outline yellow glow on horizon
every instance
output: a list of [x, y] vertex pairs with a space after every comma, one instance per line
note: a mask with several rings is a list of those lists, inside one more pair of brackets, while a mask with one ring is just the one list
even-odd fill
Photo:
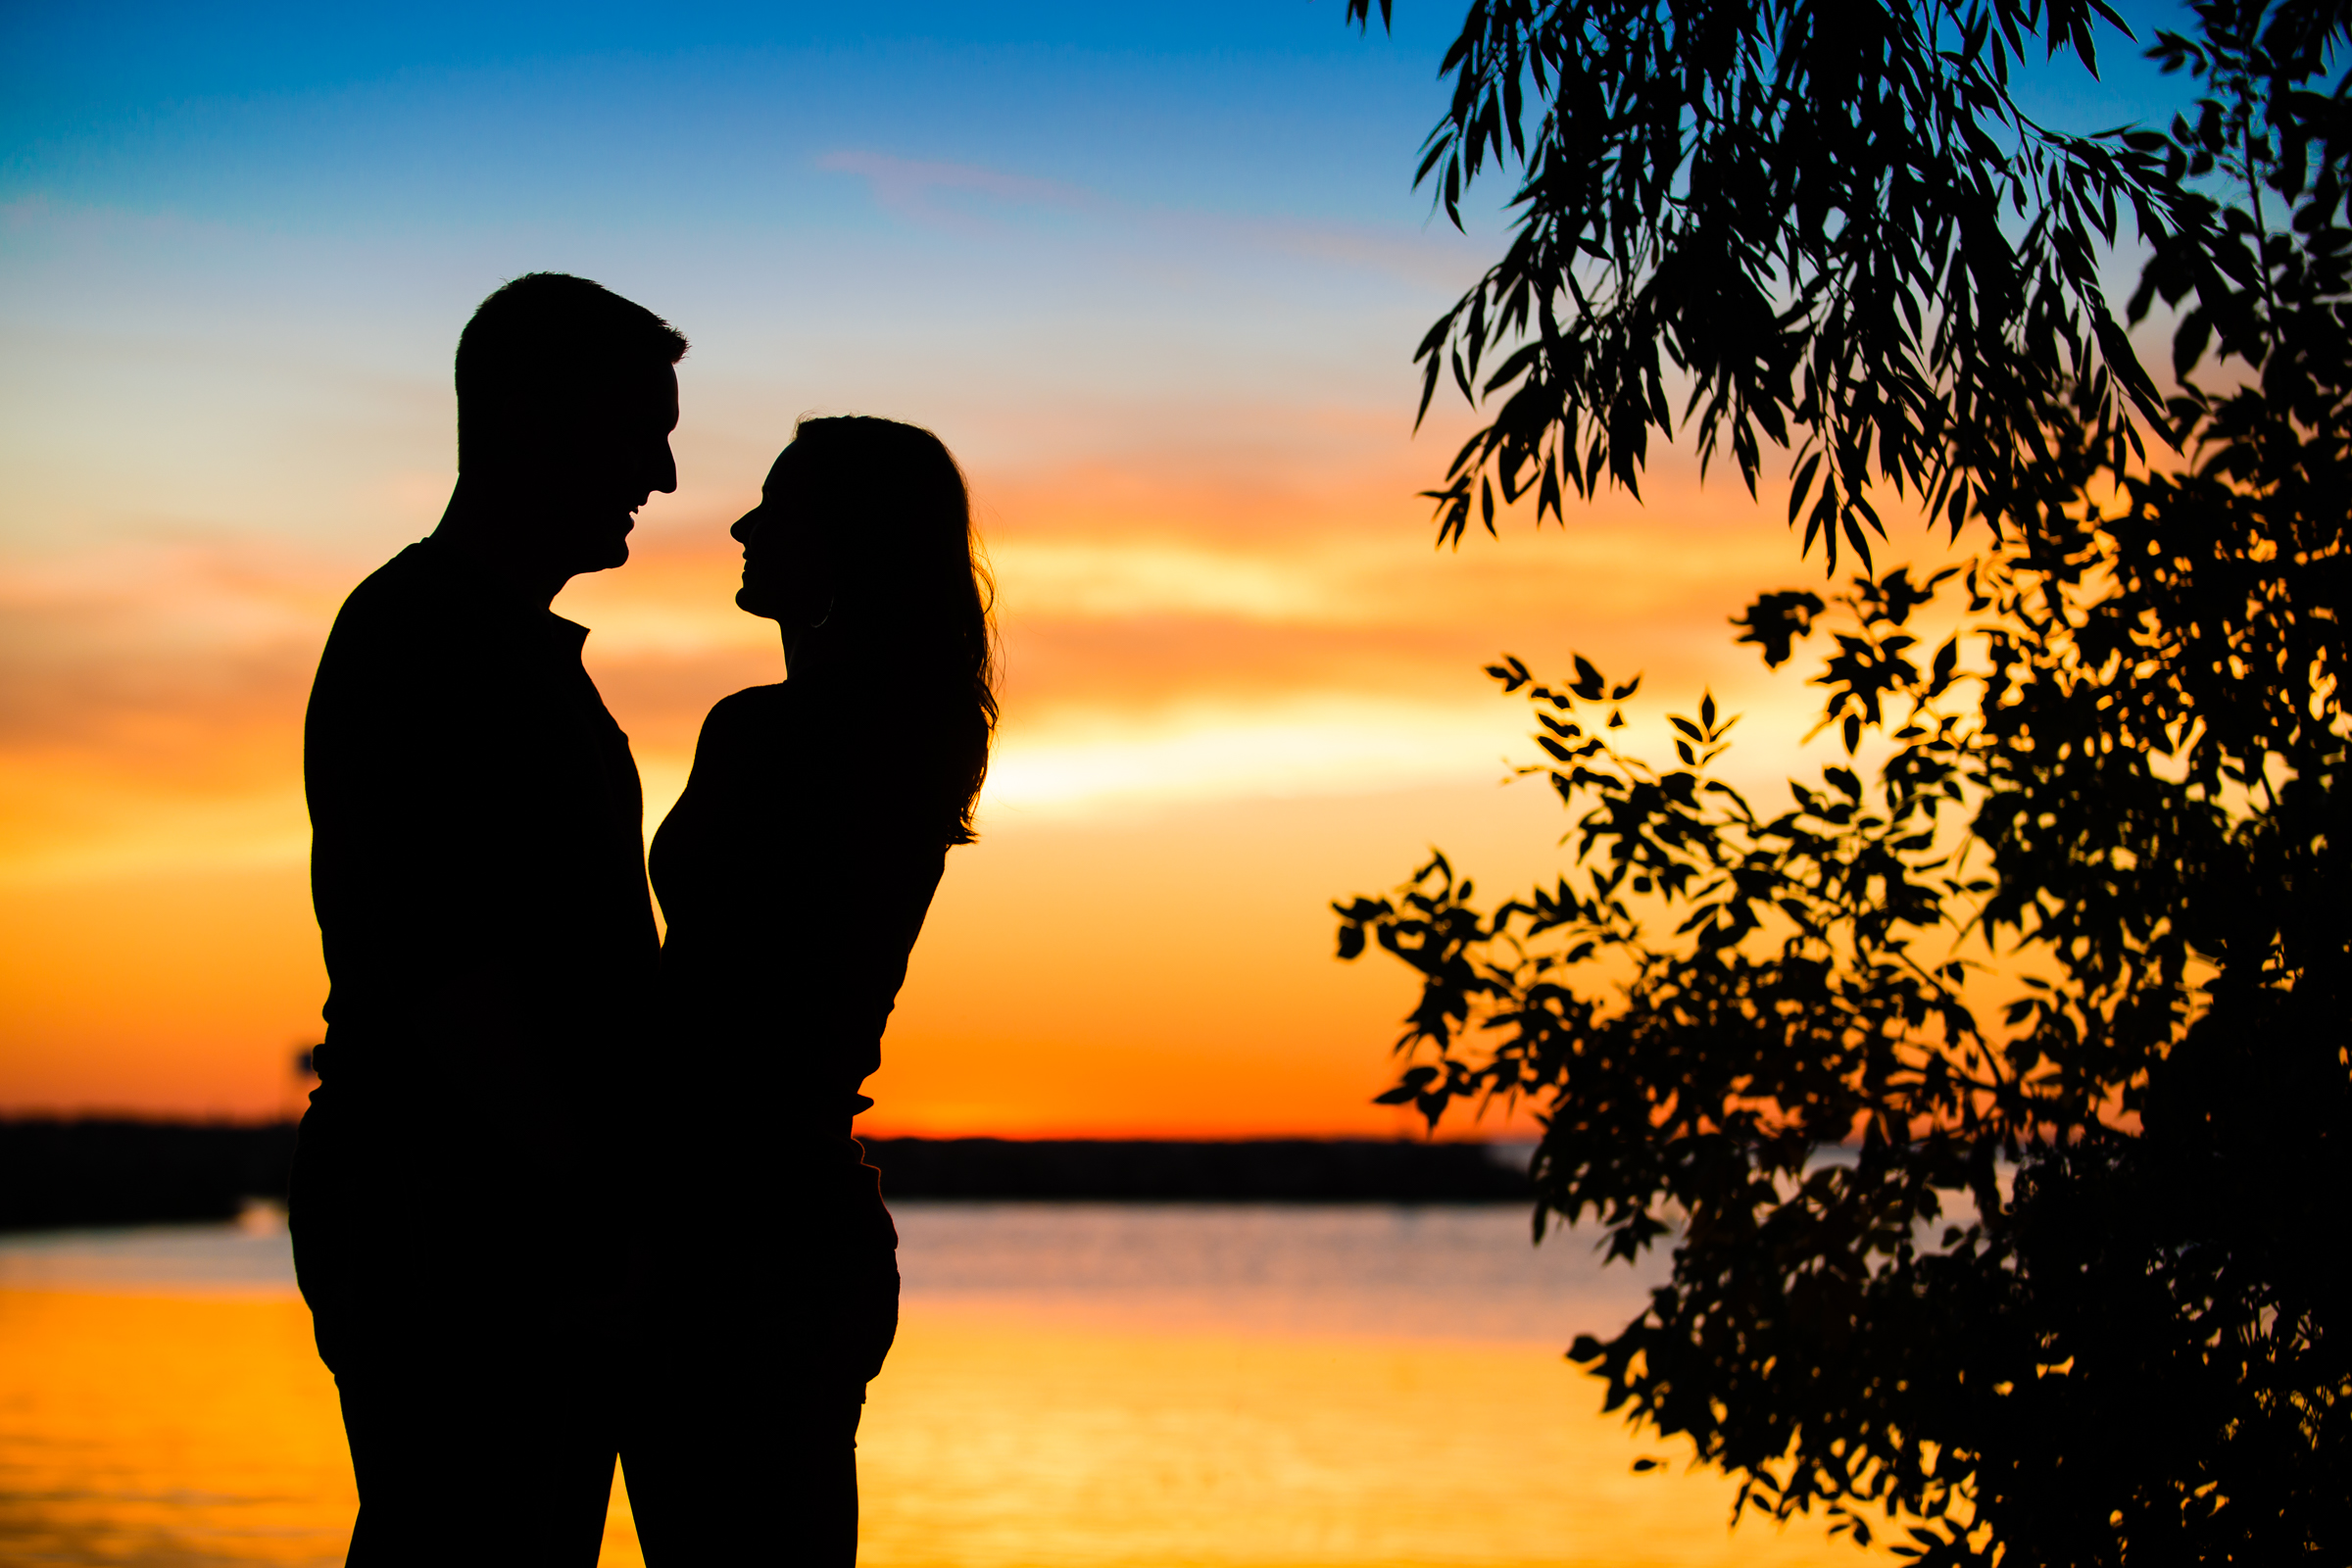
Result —
[[1038, 725], [1011, 732], [992, 761], [986, 800], [989, 813], [1028, 814], [1107, 807], [1123, 801], [1215, 799], [1251, 795], [1356, 794], [1501, 771], [1491, 761], [1514, 736], [1513, 714], [1430, 703], [1412, 704], [1346, 695], [1300, 695], [1247, 707], [1200, 701], [1138, 716], [1102, 710], [1064, 711]]

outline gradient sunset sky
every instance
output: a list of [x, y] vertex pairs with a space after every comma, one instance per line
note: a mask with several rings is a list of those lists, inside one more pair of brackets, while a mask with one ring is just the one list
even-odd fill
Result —
[[[886, 1044], [870, 1132], [1214, 1135], [1405, 1131], [1372, 1104], [1409, 990], [1400, 967], [1335, 960], [1329, 900], [1396, 883], [1435, 842], [1494, 888], [1554, 868], [1561, 813], [1541, 782], [1499, 783], [1533, 750], [1479, 667], [1505, 649], [1552, 670], [1579, 650], [1682, 709], [1706, 685], [1747, 719], [1744, 768], [1779, 777], [1806, 702], [1800, 670], [1768, 679], [1724, 623], [1758, 589], [1819, 580], [1781, 524], [1785, 504], [1661, 457], [1641, 504], [1613, 496], [1540, 536], [1525, 521], [1440, 553], [1419, 489], [1436, 482], [1468, 421], [1446, 402], [1416, 439], [1411, 347], [1498, 244], [1492, 206], [1459, 236], [1409, 186], [1418, 143], [1446, 102], [1435, 69], [1460, 13], [1404, 0], [1393, 35], [1344, 28], [1339, 0], [1173, 6], [410, 6], [374, 17], [323, 6], [16, 5], [0, 15], [0, 441], [11, 482], [0, 537], [0, 1108], [266, 1115], [297, 1108], [292, 1053], [317, 1038], [324, 983], [307, 894], [299, 732], [310, 674], [341, 596], [437, 519], [454, 474], [451, 351], [471, 307], [508, 276], [544, 269], [594, 276], [685, 330], [679, 490], [644, 510], [627, 568], [575, 582], [556, 608], [592, 627], [587, 661], [641, 760], [651, 828], [681, 787], [700, 717], [719, 695], [783, 674], [772, 627], [732, 609], [738, 551], [725, 534], [802, 413], [879, 413], [934, 427], [966, 465], [1001, 589], [1006, 716], [976, 847], [956, 852]], [[2153, 78], [2119, 51], [2105, 89], [2063, 107], [2103, 124], [2144, 114]]]

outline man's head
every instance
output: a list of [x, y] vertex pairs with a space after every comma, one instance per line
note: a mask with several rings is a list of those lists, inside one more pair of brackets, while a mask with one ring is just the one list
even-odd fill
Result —
[[653, 492], [676, 489], [676, 471], [668, 441], [678, 411], [674, 366], [687, 351], [687, 339], [655, 314], [584, 278], [542, 271], [512, 280], [484, 300], [463, 332], [456, 358], [460, 483], [493, 502], [501, 528], [515, 531], [504, 542], [565, 575], [616, 566], [626, 560], [631, 514]]

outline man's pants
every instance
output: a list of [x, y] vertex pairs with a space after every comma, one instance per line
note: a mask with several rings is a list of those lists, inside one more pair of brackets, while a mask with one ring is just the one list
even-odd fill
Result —
[[543, 1565], [547, 1568], [595, 1568], [600, 1553], [615, 1462], [614, 1423], [597, 1407], [610, 1399], [609, 1367], [522, 1365], [482, 1356], [401, 1356], [364, 1367], [338, 1370], [337, 1384], [361, 1502], [348, 1558], [349, 1568], [408, 1568], [412, 1565]]
[[[291, 1205], [295, 1262], [322, 1357], [336, 1377], [362, 1505], [348, 1559], [353, 1568], [405, 1568], [412, 1564], [596, 1568], [616, 1455], [622, 1397], [615, 1369], [617, 1307], [610, 1242], [597, 1228], [612, 1215], [595, 1195], [531, 1183], [489, 1163], [501, 1151], [495, 1129], [444, 1127], [425, 1117], [356, 1113], [322, 1089], [315, 1095], [298, 1142]], [[472, 1186], [445, 1174], [469, 1168], [489, 1170]]]

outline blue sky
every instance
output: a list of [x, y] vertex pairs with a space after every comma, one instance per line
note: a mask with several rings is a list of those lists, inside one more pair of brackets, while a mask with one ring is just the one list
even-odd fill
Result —
[[[862, 214], [842, 181], [814, 177], [807, 148], [853, 145], [914, 160], [941, 154], [1144, 201], [1297, 218], [1382, 220], [1420, 216], [1400, 160], [1446, 101], [1433, 72], [1458, 17], [1452, 7], [1401, 4], [1393, 31], [1343, 27], [1339, 0], [1181, 6], [419, 6], [12, 5], [0, 20], [0, 194], [311, 228], [377, 228], [563, 220], [625, 228], [679, 220], [767, 222], [855, 222]], [[2103, 87], [2067, 71], [2028, 100], [2054, 118], [2132, 119], [2167, 96], [2132, 47], [2105, 46]], [[2174, 7], [2126, 6], [2143, 39]]]
[[1343, 27], [1333, 0], [1292, 4], [1176, 8], [872, 8], [854, 25], [839, 7], [681, 7], [662, 10], [419, 7], [393, 20], [317, 8], [89, 7], [12, 10], [1, 128], [8, 194], [320, 228], [376, 228], [562, 220], [621, 228], [676, 222], [855, 222], [862, 215], [851, 186], [808, 168], [809, 147], [856, 146], [907, 158], [954, 156], [1140, 200], [1300, 217], [1394, 218], [1412, 211], [1394, 155], [1443, 104], [1431, 73], [1444, 41], [1428, 25], [1364, 36]]

